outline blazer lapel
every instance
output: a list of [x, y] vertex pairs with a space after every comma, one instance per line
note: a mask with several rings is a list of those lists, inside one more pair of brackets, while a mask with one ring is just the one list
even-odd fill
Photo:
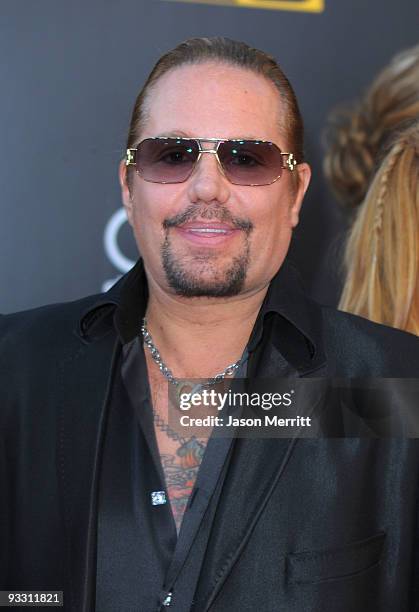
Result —
[[281, 476], [293, 451], [295, 439], [238, 439], [236, 444], [215, 517], [196, 595], [196, 609], [205, 612], [209, 609], [248, 540], [273, 490]]
[[[246, 544], [269, 499], [285, 470], [296, 445], [298, 433], [291, 438], [237, 439], [216, 512], [195, 598], [197, 611], [207, 612], [210, 608], [231, 570]], [[258, 378], [289, 378], [291, 385], [298, 386], [298, 378], [324, 377], [326, 372], [326, 363], [322, 353], [311, 363], [307, 362], [298, 372], [283, 356], [274, 342], [268, 340], [254, 363], [249, 363], [250, 376]], [[300, 416], [309, 415], [320, 405], [327, 386], [327, 379], [312, 381], [310, 393], [306, 397], [298, 411]]]
[[94, 610], [95, 576], [96, 570], [96, 540], [98, 481], [106, 419], [107, 400], [112, 383], [112, 375], [118, 351], [115, 333], [109, 333], [89, 344], [81, 345], [79, 350], [74, 352], [60, 363], [60, 429], [58, 453], [59, 461], [61, 498], [65, 527], [68, 575], [67, 603], [73, 612], [89, 612]]

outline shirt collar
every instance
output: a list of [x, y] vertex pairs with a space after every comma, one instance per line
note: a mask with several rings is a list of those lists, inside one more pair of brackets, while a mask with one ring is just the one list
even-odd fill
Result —
[[148, 299], [148, 288], [142, 259], [140, 258], [134, 267], [86, 310], [82, 313], [78, 325], [78, 333], [87, 342], [92, 341], [113, 329], [116, 331], [122, 343], [125, 344], [131, 340], [139, 333], [142, 319], [144, 317]]
[[261, 308], [249, 342], [249, 349], [253, 350], [260, 340], [263, 332], [263, 324], [267, 316], [271, 313], [276, 313], [289, 322], [299, 334], [303, 336], [307, 342], [309, 350], [313, 353], [316, 349], [316, 335], [313, 328], [313, 322], [307, 302], [308, 300], [303, 290], [302, 282], [295, 268], [286, 260], [270, 283], [268, 290]]
[[[323, 359], [321, 336], [321, 312], [319, 306], [305, 296], [298, 274], [293, 266], [286, 260], [272, 280], [259, 313], [248, 344], [249, 353], [255, 350], [263, 338], [268, 321], [275, 324], [274, 343], [287, 360], [299, 370], [314, 367]], [[122, 343], [126, 344], [139, 333], [141, 322], [145, 314], [148, 297], [147, 282], [143, 262], [141, 257], [132, 270], [125, 275], [106, 293], [83, 313], [78, 324], [79, 335], [86, 341], [91, 341], [112, 330], [116, 331]]]
[[322, 314], [320, 306], [306, 296], [300, 276], [294, 266], [286, 259], [270, 284], [249, 340], [248, 347], [249, 352], [254, 351], [263, 340], [264, 335], [267, 330], [270, 335], [270, 339], [279, 351], [295, 369], [301, 372], [313, 371], [325, 363], [322, 338]]

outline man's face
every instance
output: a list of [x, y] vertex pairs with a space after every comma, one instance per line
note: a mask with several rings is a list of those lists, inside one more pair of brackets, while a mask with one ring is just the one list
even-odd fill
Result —
[[[162, 184], [147, 182], [133, 171], [131, 191], [127, 187], [125, 166], [121, 162], [120, 175], [124, 205], [145, 265], [149, 283], [158, 285], [163, 291], [191, 297], [228, 297], [255, 293], [266, 286], [280, 267], [288, 250], [293, 228], [297, 225], [301, 202], [310, 178], [310, 168], [305, 164], [299, 164], [294, 172], [298, 172], [299, 179], [284, 169], [281, 178], [274, 183], [262, 186], [243, 186], [231, 184], [221, 172], [214, 155], [203, 154], [192, 175], [184, 183]], [[256, 139], [272, 141], [283, 151], [289, 151], [289, 144], [279, 126], [287, 120], [281, 113], [281, 100], [278, 91], [270, 81], [251, 71], [225, 64], [211, 63], [178, 67], [159, 79], [147, 99], [147, 119], [138, 140], [158, 136], [174, 136], [231, 139]], [[228, 230], [223, 233], [208, 230]]]

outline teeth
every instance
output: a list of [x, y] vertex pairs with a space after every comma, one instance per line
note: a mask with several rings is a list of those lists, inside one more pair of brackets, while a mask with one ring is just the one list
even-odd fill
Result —
[[208, 228], [193, 228], [195, 229], [191, 229], [190, 231], [198, 233], [217, 233], [226, 234], [227, 232], [227, 230], [215, 228], [214, 229]]

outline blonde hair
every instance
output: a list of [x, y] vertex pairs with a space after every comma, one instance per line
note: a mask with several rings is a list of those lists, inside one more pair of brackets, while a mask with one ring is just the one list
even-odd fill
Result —
[[339, 306], [343, 310], [365, 317], [374, 321], [405, 330], [419, 335], [419, 121], [401, 134], [388, 151], [372, 182], [351, 229], [345, 251], [346, 282]]
[[329, 118], [325, 134], [326, 154], [324, 161], [324, 171], [329, 184], [336, 198], [348, 209], [352, 211], [361, 204], [374, 174], [379, 153], [389, 140], [393, 139], [395, 133], [404, 128], [411, 122], [419, 118], [419, 44], [396, 55], [375, 79], [361, 100], [352, 107], [342, 107], [334, 111]]

